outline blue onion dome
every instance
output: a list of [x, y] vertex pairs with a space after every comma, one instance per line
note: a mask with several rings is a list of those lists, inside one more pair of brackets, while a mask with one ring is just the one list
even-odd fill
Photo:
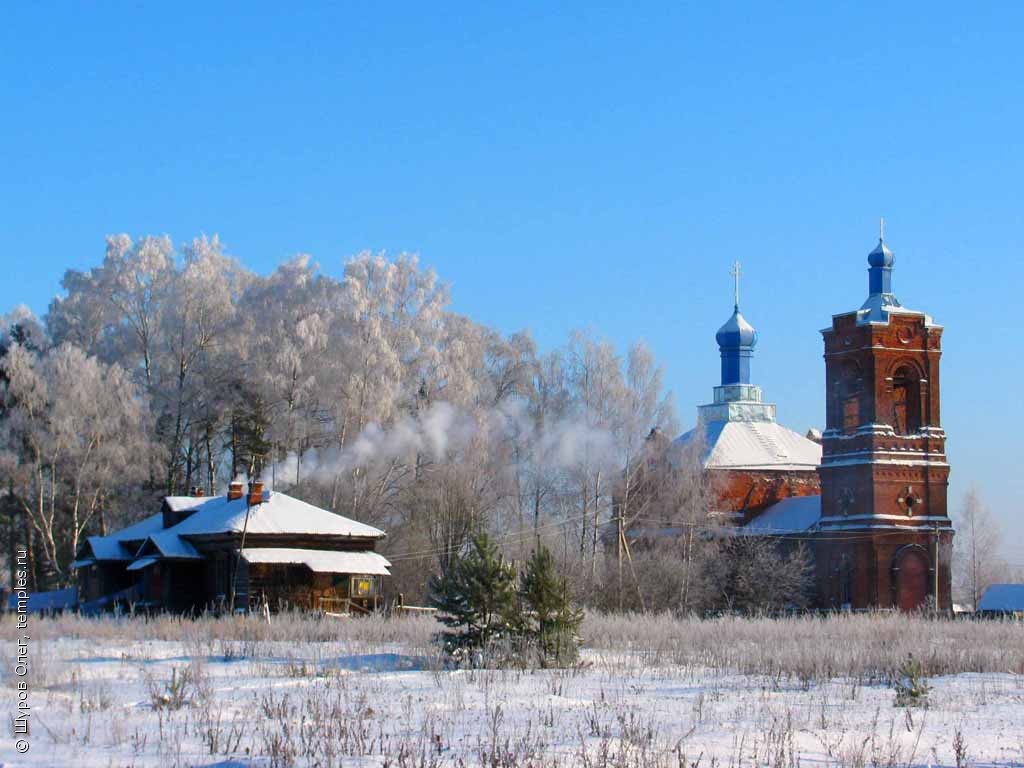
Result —
[[744, 319], [737, 306], [731, 317], [716, 333], [716, 341], [721, 348], [743, 347], [754, 347], [757, 342], [757, 331]]
[[878, 244], [873, 251], [868, 254], [868, 260], [870, 267], [885, 267], [892, 268], [894, 261], [894, 254], [886, 245], [880, 237]]

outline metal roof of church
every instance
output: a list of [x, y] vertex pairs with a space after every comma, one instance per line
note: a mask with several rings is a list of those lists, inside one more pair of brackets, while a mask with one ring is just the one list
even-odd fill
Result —
[[821, 518], [821, 495], [792, 497], [786, 498], [772, 505], [740, 529], [741, 533], [747, 535], [781, 535], [803, 533], [814, 527]]
[[716, 335], [721, 357], [721, 382], [714, 389], [714, 402], [699, 406], [697, 427], [676, 439], [674, 443], [677, 448], [692, 446], [699, 437], [703, 453], [701, 459], [703, 466], [710, 469], [729, 469], [813, 470], [821, 463], [821, 445], [776, 423], [776, 405], [763, 402], [761, 389], [750, 382], [750, 362], [758, 333], [739, 311], [739, 286], [740, 264], [736, 262], [731, 273], [735, 281], [733, 314]]
[[698, 430], [702, 430], [704, 445], [703, 465], [709, 469], [760, 469], [783, 470], [813, 470], [821, 463], [821, 445], [773, 421], [750, 421], [731, 420], [706, 422], [676, 439], [676, 445], [683, 446], [689, 444], [698, 434]]

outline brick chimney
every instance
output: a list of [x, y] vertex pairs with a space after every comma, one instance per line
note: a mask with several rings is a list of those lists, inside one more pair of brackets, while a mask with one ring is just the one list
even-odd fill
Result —
[[247, 502], [249, 506], [254, 506], [263, 503], [263, 483], [257, 480], [249, 482], [249, 489]]
[[229, 485], [227, 495], [228, 502], [242, 498], [243, 494], [243, 483], [239, 481], [232, 481]]

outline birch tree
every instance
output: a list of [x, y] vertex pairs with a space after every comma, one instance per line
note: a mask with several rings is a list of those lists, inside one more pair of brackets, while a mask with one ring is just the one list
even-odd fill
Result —
[[611, 501], [611, 482], [616, 459], [612, 436], [619, 396], [623, 387], [620, 361], [613, 348], [608, 342], [597, 342], [585, 333], [576, 332], [568, 346], [569, 379], [572, 396], [572, 423], [560, 432], [561, 452], [572, 463], [569, 473], [575, 488], [575, 516], [579, 521], [579, 555], [582, 561], [590, 563], [589, 578], [592, 582], [596, 572], [596, 560], [601, 519], [608, 519]]
[[332, 353], [329, 331], [339, 310], [341, 283], [320, 274], [317, 266], [308, 256], [302, 255], [283, 263], [268, 277], [254, 280], [240, 300], [238, 337], [246, 363], [244, 367], [249, 386], [267, 405], [268, 421], [266, 437], [279, 455], [295, 454], [294, 473], [275, 480], [285, 486], [299, 488], [302, 480], [302, 457], [308, 449], [325, 441], [327, 429], [326, 410], [331, 393], [324, 387]]
[[7, 451], [15, 457], [16, 467], [13, 473], [15, 495], [39, 538], [45, 562], [45, 573], [51, 583], [65, 583], [69, 577], [68, 565], [77, 550], [81, 536], [115, 487], [140, 481], [144, 477], [150, 453], [148, 413], [126, 372], [117, 365], [107, 365], [66, 343], [40, 356], [16, 344], [4, 358]]
[[1002, 533], [999, 525], [984, 502], [977, 486], [971, 486], [965, 493], [955, 517], [954, 562], [956, 591], [959, 599], [968, 602], [975, 610], [987, 586], [1009, 579], [1010, 570], [1000, 552]]
[[[151, 331], [158, 356], [150, 365], [156, 371], [155, 382], [151, 379], [150, 394], [164, 421], [168, 460], [165, 475], [166, 491], [172, 494], [179, 486], [188, 490], [198, 465], [197, 446], [203, 446], [202, 436], [215, 414], [201, 408], [207, 396], [218, 389], [220, 365], [232, 363], [232, 353], [216, 355], [218, 343], [223, 343], [235, 312], [237, 297], [245, 278], [237, 263], [223, 254], [219, 238], [196, 238], [183, 248], [183, 266], [169, 281], [161, 310]], [[199, 424], [201, 415], [206, 417], [207, 424]]]
[[[335, 397], [333, 412], [337, 441], [342, 447], [357, 439], [368, 424], [387, 425], [393, 422], [401, 408], [409, 413], [430, 372], [440, 364], [439, 342], [448, 294], [433, 272], [420, 270], [416, 257], [403, 255], [391, 263], [382, 256], [364, 253], [346, 264], [341, 310], [331, 329], [331, 340], [337, 350], [332, 377]], [[344, 508], [347, 514], [358, 517], [361, 505], [379, 502], [382, 491], [389, 486], [390, 475], [399, 469], [396, 461], [383, 469], [384, 475], [370, 482], [365, 468], [353, 467], [335, 479], [331, 500], [332, 509]], [[346, 487], [346, 503], [341, 504], [341, 492]]]

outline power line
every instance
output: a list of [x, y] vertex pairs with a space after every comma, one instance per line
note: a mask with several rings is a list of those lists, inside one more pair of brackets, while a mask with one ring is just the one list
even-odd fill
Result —
[[[830, 541], [857, 541], [884, 536], [904, 536], [910, 533], [933, 536], [933, 529], [918, 526], [894, 530], [868, 530], [842, 533], [838, 532], [832, 533], [826, 529], [811, 533], [795, 533], [789, 529], [767, 528], [745, 532], [748, 537], [755, 538], [759, 536], [784, 538], [789, 541], [811, 542]], [[570, 523], [592, 518], [592, 512], [584, 512], [529, 528], [491, 537], [494, 542], [511, 542], [536, 536], [542, 532], [563, 528]], [[672, 522], [654, 518], [636, 517], [633, 522], [659, 523], [664, 528], [682, 528], [729, 534], [744, 531], [743, 527], [697, 521], [680, 521]], [[386, 555], [391, 563], [419, 559], [448, 552], [449, 547], [440, 546], [421, 549], [414, 549]], [[1006, 563], [1011, 567], [1024, 567], [1024, 564]], [[604, 521], [602, 525], [609, 524], [613, 521]], [[633, 532], [642, 534], [642, 530]]]

